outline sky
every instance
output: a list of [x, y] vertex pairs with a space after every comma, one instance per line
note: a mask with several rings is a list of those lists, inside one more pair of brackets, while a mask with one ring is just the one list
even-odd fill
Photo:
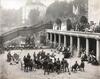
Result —
[[[7, 9], [18, 9], [23, 6], [24, 6], [27, 1], [30, 1], [28, 0], [1, 0], [1, 4], [2, 8]], [[56, 0], [32, 0], [35, 1], [39, 1], [46, 5], [47, 6], [48, 6]], [[69, 2], [74, 0], [57, 0], [60, 1], [66, 1]]]

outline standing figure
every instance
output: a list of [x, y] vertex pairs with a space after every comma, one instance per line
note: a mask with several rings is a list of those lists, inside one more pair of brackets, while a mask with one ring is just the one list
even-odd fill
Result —
[[58, 57], [57, 64], [57, 73], [59, 74], [60, 73], [60, 69], [61, 65], [59, 58]]
[[61, 63], [63, 71], [64, 72], [66, 72], [66, 68], [68, 71], [69, 73], [69, 67], [68, 69], [69, 64], [68, 63], [66, 59], [65, 61], [64, 57]]
[[81, 61], [81, 65], [80, 63], [79, 68], [81, 71], [83, 68], [83, 72], [84, 70], [85, 65], [84, 61]]
[[7, 54], [7, 62], [10, 62], [11, 60], [11, 58], [12, 56], [10, 52]]

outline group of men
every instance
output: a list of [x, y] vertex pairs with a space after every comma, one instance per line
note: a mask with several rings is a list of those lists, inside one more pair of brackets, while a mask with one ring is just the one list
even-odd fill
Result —
[[48, 75], [50, 72], [57, 72], [59, 75], [61, 68], [63, 72], [64, 72], [68, 71], [66, 70], [67, 68], [69, 72], [68, 65], [69, 65], [67, 61], [66, 59], [65, 61], [64, 57], [62, 61], [61, 62], [59, 58], [55, 58], [55, 55], [54, 54], [50, 55], [48, 52], [47, 55], [44, 51], [41, 51], [36, 55], [35, 51], [33, 55], [33, 60], [29, 53], [27, 54], [28, 55], [23, 57], [24, 65], [24, 71], [32, 71], [32, 67], [34, 69], [43, 69], [44, 71], [44, 75], [47, 71]]
[[88, 61], [86, 62], [90, 63], [94, 65], [98, 65], [98, 62], [96, 58], [94, 50], [90, 51], [89, 55], [86, 54], [85, 49], [81, 54], [81, 60], [84, 61]]
[[70, 68], [72, 69], [69, 68], [69, 64], [67, 60], [64, 58], [63, 57], [61, 61], [58, 57], [57, 59], [54, 54], [50, 55], [51, 54], [44, 52], [43, 50], [38, 53], [36, 55], [35, 51], [33, 55], [33, 60], [29, 53], [27, 54], [28, 55], [23, 57], [24, 65], [24, 71], [29, 72], [27, 71], [32, 71], [33, 69], [37, 70], [35, 69], [43, 69], [44, 71], [44, 76], [47, 72], [47, 74], [55, 72], [58, 74], [62, 72], [70, 72], [70, 70], [75, 71], [83, 69], [84, 70], [85, 65], [83, 61], [82, 61], [80, 65], [79, 65], [76, 60], [75, 64]]
[[18, 64], [19, 60], [19, 55], [16, 53], [13, 54], [13, 55], [9, 52], [7, 55], [7, 62], [10, 62], [11, 65], [16, 64]]
[[[56, 58], [56, 54], [55, 53], [59, 54], [57, 52], [56, 50], [56, 52], [52, 50], [51, 49], [52, 54], [48, 53], [47, 53], [43, 50], [41, 51], [40, 51], [37, 53], [34, 52], [32, 57], [29, 53], [25, 56], [24, 55], [22, 62], [23, 60], [23, 64], [21, 61], [21, 69], [25, 70], [24, 71], [24, 72], [33, 71], [34, 69], [34, 71], [38, 69], [43, 69], [44, 71], [44, 76], [47, 72], [47, 74], [55, 72], [58, 74], [64, 72], [69, 72], [73, 71], [82, 70], [82, 68], [84, 72], [84, 68], [85, 66], [84, 61], [81, 61], [81, 64], [78, 64], [76, 60], [75, 62], [71, 67], [71, 69], [69, 65], [70, 63], [67, 61], [68, 60], [63, 57], [62, 59]], [[14, 61], [15, 62], [15, 58], [17, 60], [20, 60], [17, 58], [19, 58], [17, 54], [15, 52], [13, 56], [10, 54], [10, 51], [7, 55], [7, 61], [11, 63], [9, 64], [13, 63], [10, 61]], [[16, 62], [17, 64], [19, 61]]]

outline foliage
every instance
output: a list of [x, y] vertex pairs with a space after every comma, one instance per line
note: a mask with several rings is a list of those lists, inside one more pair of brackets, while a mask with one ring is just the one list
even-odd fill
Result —
[[85, 24], [89, 23], [88, 22], [88, 19], [84, 16], [83, 15], [80, 19], [80, 23]]
[[74, 0], [73, 3], [74, 5], [79, 7], [79, 16], [87, 15], [88, 11], [88, 0]]
[[51, 18], [55, 20], [56, 18], [60, 17], [69, 16], [73, 14], [72, 11], [72, 4], [71, 3], [69, 4], [65, 1], [56, 1], [50, 5], [47, 9], [46, 14], [47, 18], [49, 16]]
[[95, 32], [100, 33], [100, 25], [95, 28]]
[[61, 25], [62, 21], [58, 18], [56, 20], [57, 25]]
[[72, 23], [70, 19], [67, 19], [67, 30], [71, 30], [72, 28]]

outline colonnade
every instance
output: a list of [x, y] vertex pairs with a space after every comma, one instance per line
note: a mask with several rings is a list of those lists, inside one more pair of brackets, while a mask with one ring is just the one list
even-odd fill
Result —
[[[64, 40], [64, 42], [63, 46], [66, 47], [67, 47], [67, 43], [65, 42], [69, 41], [67, 42], [70, 42], [69, 48], [70, 46], [70, 52], [74, 51], [73, 50], [73, 40], [74, 42], [73, 37], [72, 35], [60, 34], [59, 34], [47, 32], [47, 40], [48, 40], [52, 43], [57, 44], [57, 36], [56, 35], [60, 36], [58, 38], [59, 41], [58, 42], [59, 47], [61, 44], [61, 39], [62, 41], [61, 35], [65, 36], [64, 37], [63, 42]], [[93, 39], [96, 40], [96, 57], [97, 61], [99, 61], [100, 63], [100, 40], [95, 38]], [[81, 47], [80, 49], [80, 46], [81, 42], [80, 38], [82, 37], [79, 36], [75, 36], [77, 39], [77, 46], [76, 44], [77, 48], [77, 53], [76, 51], [77, 55], [79, 55]], [[90, 48], [89, 44], [89, 40], [91, 40], [87, 37], [84, 37], [86, 41], [85, 43], [86, 47], [85, 45], [86, 49], [86, 53], [88, 56], [89, 53], [89, 48], [90, 50], [89, 46]], [[67, 40], [66, 38], [68, 35], [70, 39], [70, 41]], [[54, 39], [54, 42], [52, 42], [52, 39]], [[53, 35], [54, 34], [54, 38], [52, 37]]]

